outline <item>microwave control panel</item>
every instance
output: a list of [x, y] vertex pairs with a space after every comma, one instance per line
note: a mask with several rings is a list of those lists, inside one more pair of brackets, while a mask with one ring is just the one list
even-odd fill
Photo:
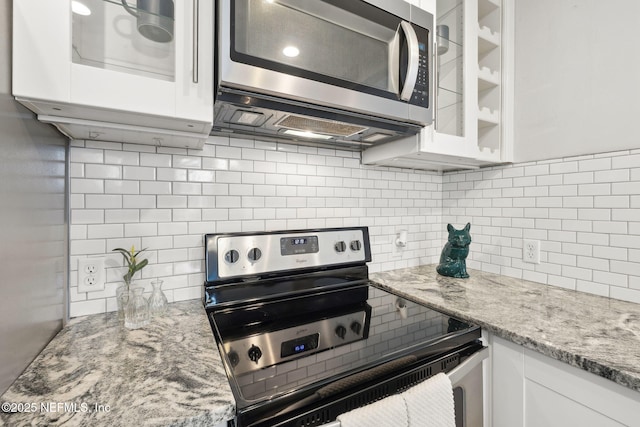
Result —
[[429, 38], [429, 32], [427, 29], [414, 25], [413, 26], [418, 39], [419, 53], [419, 64], [417, 77], [415, 86], [410, 100], [410, 104], [428, 107], [429, 105], [429, 77], [430, 79], [429, 66], [430, 62], [429, 57], [430, 46], [428, 42]]

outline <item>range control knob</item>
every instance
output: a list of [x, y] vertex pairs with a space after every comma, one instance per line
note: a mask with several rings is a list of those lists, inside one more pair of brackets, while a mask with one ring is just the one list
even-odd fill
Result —
[[346, 249], [346, 245], [344, 241], [340, 241], [335, 244], [335, 248], [336, 252], [340, 253], [345, 251]]
[[360, 335], [362, 329], [362, 325], [359, 322], [355, 321], [352, 324], [351, 322], [350, 328], [355, 334]]
[[238, 261], [239, 257], [239, 254], [237, 250], [232, 249], [232, 250], [227, 251], [224, 256], [226, 262], [232, 264]]
[[359, 240], [355, 240], [350, 242], [350, 249], [353, 251], [358, 251], [361, 249], [362, 245], [360, 241]]
[[254, 262], [260, 259], [262, 254], [260, 249], [255, 247], [251, 249], [250, 249], [248, 253], [248, 259], [253, 262]]
[[228, 353], [228, 357], [230, 362], [233, 367], [237, 366], [240, 361], [239, 355], [234, 351], [233, 350]]
[[248, 355], [249, 359], [257, 364], [259, 360], [262, 356], [262, 352], [258, 346], [252, 345], [250, 349], [248, 351]]
[[335, 332], [335, 333], [339, 338], [344, 339], [347, 331], [345, 327], [341, 325], [340, 325], [336, 327]]

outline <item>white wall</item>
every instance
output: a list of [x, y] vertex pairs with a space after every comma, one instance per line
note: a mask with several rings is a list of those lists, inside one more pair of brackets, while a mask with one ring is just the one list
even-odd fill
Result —
[[[473, 242], [467, 263], [468, 267], [604, 296], [640, 303], [640, 150], [634, 150], [517, 164], [480, 170], [445, 174], [443, 184], [443, 220], [461, 225], [470, 222]], [[522, 239], [541, 240], [541, 264], [529, 264], [522, 261]]]
[[[122, 256], [110, 252], [115, 247], [148, 247], [149, 266], [142, 271], [141, 283], [150, 291], [150, 280], [155, 277], [163, 278], [165, 291], [170, 301], [201, 297], [204, 279], [203, 238], [204, 233], [366, 225], [371, 228], [373, 260], [369, 270], [376, 271], [432, 263], [438, 258], [441, 247], [442, 174], [366, 166], [360, 166], [359, 153], [211, 136], [203, 151], [87, 141], [73, 141], [70, 153], [71, 199], [71, 238], [70, 313], [72, 317], [115, 310], [115, 290], [124, 275]], [[107, 256], [107, 285], [104, 292], [79, 293], [77, 286], [77, 259], [85, 256]], [[400, 228], [409, 230], [409, 246], [401, 258], [391, 255], [391, 242]]]
[[596, 0], [515, 0], [515, 136], [514, 159], [518, 162], [640, 148], [640, 140], [637, 136], [640, 113], [640, 51], [638, 47], [638, 30], [640, 26], [640, 2], [633, 0], [600, 1]]

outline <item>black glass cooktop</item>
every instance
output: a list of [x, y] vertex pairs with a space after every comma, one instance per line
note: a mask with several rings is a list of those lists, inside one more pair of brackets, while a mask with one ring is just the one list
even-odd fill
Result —
[[295, 392], [296, 398], [322, 391], [323, 387], [339, 379], [389, 362], [410, 364], [419, 363], [480, 338], [480, 329], [370, 285], [365, 284], [345, 289], [339, 289], [267, 302], [248, 303], [243, 307], [207, 309], [229, 377], [239, 410], [266, 400], [285, 399]]

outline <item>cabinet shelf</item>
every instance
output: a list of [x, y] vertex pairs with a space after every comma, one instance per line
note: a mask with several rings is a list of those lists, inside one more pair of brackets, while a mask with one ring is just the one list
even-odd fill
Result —
[[478, 127], [481, 128], [492, 126], [496, 126], [500, 124], [500, 115], [498, 110], [492, 110], [487, 107], [483, 107], [478, 109]]
[[496, 48], [500, 47], [500, 32], [494, 32], [488, 27], [478, 27], [478, 55], [484, 55], [489, 51]]
[[442, 110], [454, 106], [458, 106], [462, 104], [463, 100], [463, 93], [447, 89], [439, 86], [438, 91], [437, 109]]
[[501, 163], [501, 153], [499, 149], [494, 149], [487, 147], [480, 147], [479, 154], [477, 158], [480, 161], [488, 163]]
[[490, 14], [494, 12], [499, 11], [500, 6], [500, 0], [478, 0], [478, 14], [479, 20], [481, 20]]
[[487, 67], [483, 67], [478, 70], [478, 91], [481, 92], [490, 89], [494, 88], [500, 85], [501, 77], [499, 71], [493, 71]]

